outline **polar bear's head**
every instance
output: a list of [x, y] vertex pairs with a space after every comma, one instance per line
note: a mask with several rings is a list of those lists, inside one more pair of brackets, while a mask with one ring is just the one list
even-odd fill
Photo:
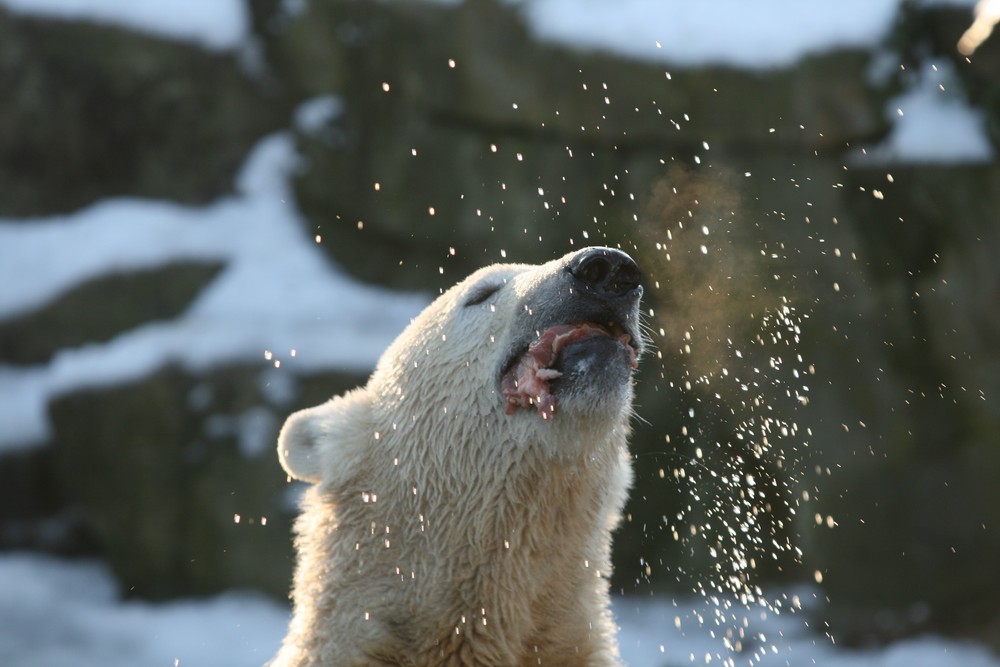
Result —
[[639, 307], [642, 290], [639, 268], [626, 253], [609, 248], [591, 246], [541, 265], [499, 264], [483, 268], [445, 292], [412, 321], [381, 358], [367, 385], [325, 404], [292, 415], [278, 440], [281, 461], [291, 476], [312, 481], [330, 478], [332, 466], [343, 470], [363, 454], [334, 443], [382, 441], [381, 445], [403, 448], [476, 448], [487, 457], [491, 449], [534, 447], [550, 456], [598, 445], [613, 431], [625, 436], [631, 414], [632, 375], [643, 349]]

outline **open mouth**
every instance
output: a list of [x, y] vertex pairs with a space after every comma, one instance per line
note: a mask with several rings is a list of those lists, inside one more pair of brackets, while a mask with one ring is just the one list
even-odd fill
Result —
[[511, 415], [519, 408], [535, 408], [543, 419], [549, 419], [553, 416], [556, 405], [556, 396], [551, 393], [550, 381], [560, 378], [564, 374], [560, 368], [560, 354], [564, 348], [586, 340], [600, 337], [615, 340], [627, 351], [629, 368], [635, 369], [638, 365], [638, 347], [632, 335], [621, 324], [613, 323], [604, 325], [593, 322], [583, 322], [576, 324], [565, 324], [552, 326], [542, 331], [523, 353], [516, 357], [508, 364], [501, 381], [501, 388], [505, 403], [505, 413]]

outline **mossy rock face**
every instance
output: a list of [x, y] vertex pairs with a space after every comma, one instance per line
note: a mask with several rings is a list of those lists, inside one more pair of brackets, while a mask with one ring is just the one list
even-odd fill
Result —
[[94, 545], [83, 525], [78, 512], [74, 512], [55, 472], [53, 448], [46, 446], [5, 450], [0, 456], [0, 551], [29, 550], [72, 556], [86, 555], [93, 552]]
[[[369, 137], [375, 145], [359, 146], [353, 157], [305, 147], [313, 169], [297, 183], [297, 194], [325, 248], [337, 262], [362, 279], [402, 288], [447, 286], [486, 264], [499, 261], [543, 262], [583, 245], [604, 243], [602, 231], [624, 216], [631, 203], [617, 176], [626, 172], [626, 161], [612, 151], [590, 153], [584, 146], [571, 158], [571, 147], [521, 138], [507, 139], [494, 152], [482, 135], [460, 129], [403, 121], [398, 125]], [[356, 169], [361, 163], [370, 163], [370, 171]], [[589, 242], [580, 232], [589, 230]]]
[[259, 589], [282, 598], [287, 595], [293, 563], [291, 522], [296, 512], [296, 492], [279, 466], [275, 450], [276, 436], [285, 417], [296, 408], [314, 405], [357, 384], [361, 378], [327, 373], [301, 382], [272, 368], [234, 367], [198, 376], [171, 367], [135, 384], [104, 389], [81, 390], [55, 399], [50, 410], [55, 433], [55, 470], [70, 502], [82, 510], [84, 521], [101, 553], [108, 559], [127, 592], [149, 598], [210, 594], [234, 587]]
[[232, 189], [233, 176], [256, 139], [287, 122], [288, 105], [244, 73], [235, 55], [212, 53], [186, 45], [95, 24], [21, 18], [0, 10], [0, 182], [5, 183], [0, 216], [17, 217], [67, 211], [108, 196], [164, 198], [191, 204], [205, 203]]
[[837, 527], [804, 531], [813, 563], [822, 574], [834, 631], [844, 642], [861, 642], [931, 629], [940, 632], [989, 634], [989, 623], [996, 623], [995, 602], [1000, 591], [986, 554], [1000, 552], [1000, 508], [995, 481], [1000, 473], [1000, 413], [995, 400], [1000, 394], [1000, 319], [996, 306], [1000, 288], [994, 266], [1000, 247], [997, 217], [1000, 170], [995, 166], [917, 167], [898, 166], [852, 170], [846, 180], [848, 222], [860, 260], [838, 275], [843, 298], [832, 300], [828, 327], [817, 327], [817, 354], [850, 362], [821, 370], [827, 382], [817, 383], [816, 405], [827, 405], [821, 448], [823, 465], [834, 471], [811, 508], [820, 518], [832, 517]]
[[[769, 70], [748, 70], [718, 66], [680, 68], [629, 59], [601, 51], [580, 51], [534, 39], [515, 9], [487, 0], [481, 0], [450, 7], [429, 7], [420, 3], [347, 3], [338, 16], [342, 25], [350, 25], [358, 39], [342, 41], [348, 65], [344, 91], [370, 122], [377, 123], [394, 109], [404, 108], [440, 123], [463, 124], [480, 130], [553, 137], [563, 141], [592, 141], [605, 147], [632, 148], [640, 145], [700, 147], [703, 141], [725, 147], [770, 145], [776, 150], [809, 150], [876, 138], [888, 130], [882, 107], [885, 95], [865, 82], [871, 56], [861, 51], [838, 51], [804, 58], [793, 67]], [[801, 128], [799, 118], [808, 118], [811, 127]], [[784, 126], [793, 131], [774, 136]]]
[[866, 83], [867, 54], [849, 51], [807, 58], [794, 68], [759, 72], [717, 67], [675, 71], [598, 52], [579, 52], [535, 41], [514, 9], [485, 0], [452, 7], [410, 3], [342, 3], [330, 16], [329, 37], [340, 45], [344, 112], [322, 133], [298, 138], [307, 163], [296, 183], [297, 200], [328, 252], [349, 271], [365, 279], [391, 285], [435, 287], [439, 272], [452, 279], [505, 256], [533, 262], [553, 257], [581, 243], [621, 237], [664, 164], [710, 159], [715, 151], [803, 152], [877, 139], [889, 129], [881, 109], [886, 95]]
[[349, 26], [338, 27], [338, 18], [342, 13], [343, 0], [312, 0], [300, 3], [291, 3], [280, 0], [248, 0], [253, 32], [261, 58], [266, 67], [266, 75], [269, 85], [279, 87], [285, 96], [295, 100], [304, 100], [312, 97], [329, 95], [342, 90], [344, 78], [344, 55], [340, 42], [353, 37]]
[[180, 314], [195, 297], [221, 270], [222, 264], [182, 262], [158, 268], [111, 275], [87, 281], [64, 293], [52, 302], [34, 310], [0, 322], [0, 361], [21, 365], [44, 363], [60, 350], [108, 340], [118, 334], [147, 322], [172, 318]]
[[[666, 170], [636, 228], [625, 236], [646, 274], [648, 323], [655, 344], [640, 371], [636, 403], [640, 418], [633, 441], [637, 475], [626, 526], [616, 541], [616, 585], [625, 591], [713, 582], [743, 538], [765, 537], [743, 551], [757, 560], [745, 573], [748, 581], [822, 575], [835, 636], [844, 643], [879, 641], [919, 630], [990, 635], [998, 592], [983, 554], [1000, 551], [998, 501], [995, 480], [1000, 473], [1000, 420], [995, 397], [1000, 396], [1000, 321], [995, 257], [1000, 256], [996, 165], [941, 167], [891, 165], [845, 170], [837, 157], [766, 156], [716, 155], [711, 165]], [[745, 536], [727, 540], [719, 508], [746, 508], [737, 480], [753, 475], [759, 517]], [[804, 315], [787, 346], [772, 338], [760, 317], [787, 305]], [[807, 403], [797, 406], [784, 392], [807, 387]], [[744, 428], [756, 416], [766, 431]], [[780, 434], [781, 424], [798, 426], [791, 436]]]

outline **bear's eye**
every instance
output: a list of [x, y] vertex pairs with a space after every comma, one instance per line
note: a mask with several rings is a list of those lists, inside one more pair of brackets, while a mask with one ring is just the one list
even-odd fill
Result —
[[481, 304], [501, 289], [502, 285], [487, 283], [475, 287], [469, 294], [464, 304], [467, 307]]

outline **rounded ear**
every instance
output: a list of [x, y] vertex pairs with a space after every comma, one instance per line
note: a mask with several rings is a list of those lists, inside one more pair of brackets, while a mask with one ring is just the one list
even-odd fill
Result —
[[278, 454], [281, 465], [290, 476], [297, 479], [315, 483], [321, 479], [322, 471], [319, 452], [322, 434], [319, 428], [320, 419], [316, 413], [324, 406], [319, 406], [294, 413], [287, 419], [280, 432], [278, 439]]
[[363, 390], [358, 389], [320, 405], [296, 412], [287, 419], [278, 437], [278, 454], [281, 465], [291, 477], [313, 483], [348, 478], [354, 471], [353, 461], [366, 442], [363, 434], [371, 434], [370, 421], [370, 402]]

